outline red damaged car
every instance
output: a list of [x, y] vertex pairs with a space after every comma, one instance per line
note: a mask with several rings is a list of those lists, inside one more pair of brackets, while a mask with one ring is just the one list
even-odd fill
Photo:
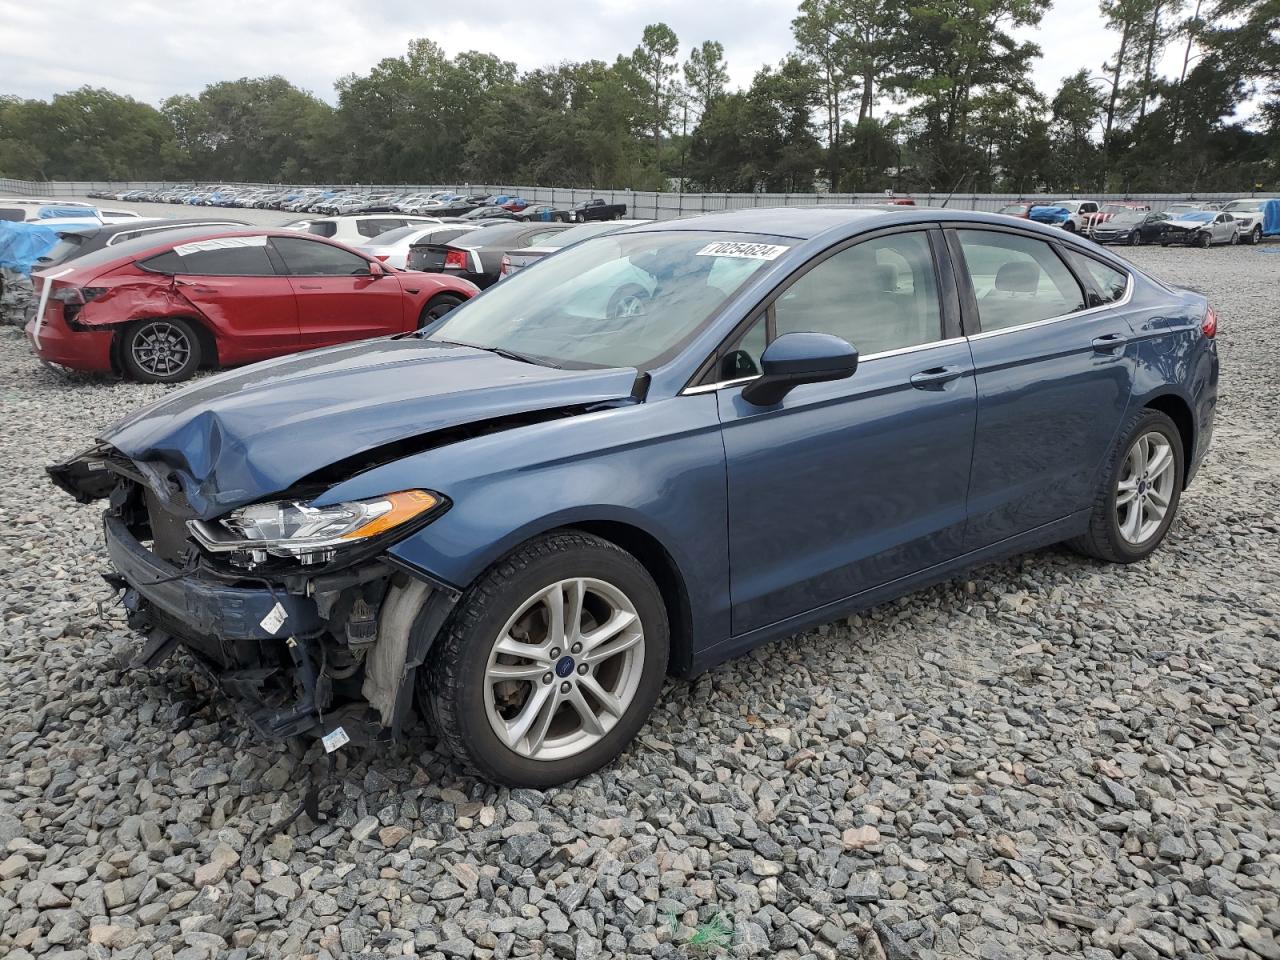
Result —
[[350, 249], [320, 237], [279, 230], [207, 228], [170, 232], [114, 245], [35, 276], [40, 307], [25, 329], [35, 351], [45, 361], [80, 370], [119, 372], [142, 382], [175, 382], [189, 378], [201, 367], [232, 366], [345, 342], [410, 331], [446, 313], [479, 291], [460, 277], [397, 271]]

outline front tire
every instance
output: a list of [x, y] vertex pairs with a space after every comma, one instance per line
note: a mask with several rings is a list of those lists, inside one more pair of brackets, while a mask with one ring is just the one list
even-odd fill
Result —
[[1249, 235], [1248, 243], [1251, 245], [1257, 245], [1261, 242], [1262, 236], [1262, 230], [1261, 226], [1255, 226]]
[[1089, 556], [1115, 563], [1131, 563], [1145, 559], [1162, 543], [1175, 517], [1183, 487], [1185, 463], [1182, 439], [1178, 428], [1165, 413], [1145, 408], [1130, 416], [1104, 472], [1102, 486], [1095, 497], [1088, 532], [1068, 543], [1072, 548]]
[[1130, 246], [1137, 246], [1141, 244], [1141, 237], [1139, 232], [1135, 230], [1131, 232], [1128, 238], [1128, 242]]
[[585, 776], [615, 759], [643, 726], [657, 698], [666, 671], [670, 630], [661, 594], [649, 573], [635, 558], [612, 543], [586, 534], [567, 530], [544, 535], [521, 546], [483, 574], [463, 596], [436, 643], [428, 670], [419, 674], [419, 698], [449, 751], [493, 782], [543, 789]]
[[1206, 232], [1200, 232], [1196, 238], [1195, 243], [1198, 248], [1205, 249], [1209, 248], [1211, 244], [1211, 236]]
[[120, 350], [121, 363], [125, 373], [134, 380], [146, 383], [174, 383], [189, 379], [199, 367], [201, 360], [201, 343], [193, 325], [187, 321], [176, 317], [136, 322], [125, 330]]
[[418, 328], [420, 329], [434, 322], [464, 303], [465, 299], [459, 295], [447, 293], [443, 293], [435, 296], [425, 305], [419, 317]]

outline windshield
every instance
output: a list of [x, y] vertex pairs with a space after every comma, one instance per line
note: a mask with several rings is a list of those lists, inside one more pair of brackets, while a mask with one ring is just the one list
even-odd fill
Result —
[[1264, 208], [1264, 206], [1267, 201], [1262, 199], [1251, 199], [1249, 200], [1240, 200], [1232, 201], [1224, 206], [1222, 209], [1228, 212], [1261, 212]]
[[544, 249], [559, 249], [596, 236], [616, 232], [623, 228], [614, 223], [606, 221], [572, 227], [538, 243], [537, 246]]
[[521, 271], [449, 314], [427, 334], [429, 339], [511, 352], [554, 365], [652, 368], [666, 359], [708, 322], [750, 277], [786, 251], [788, 241], [750, 235], [703, 232], [672, 231], [616, 234], [584, 241], [540, 263], [537, 270]]
[[423, 232], [423, 227], [419, 224], [396, 228], [379, 234], [368, 242], [367, 246], [376, 246], [391, 245], [411, 235]]

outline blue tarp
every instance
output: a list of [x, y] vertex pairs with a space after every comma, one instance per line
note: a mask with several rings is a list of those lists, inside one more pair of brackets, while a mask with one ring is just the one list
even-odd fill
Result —
[[54, 227], [34, 222], [18, 222], [0, 221], [0, 267], [16, 271], [28, 276], [31, 274], [32, 266], [38, 258], [46, 253], [57, 243], [58, 235]]
[[1070, 211], [1065, 207], [1038, 205], [1031, 207], [1028, 214], [1029, 219], [1042, 223], [1062, 223], [1069, 219]]
[[1267, 236], [1280, 236], [1280, 199], [1270, 199], [1265, 203], [1263, 214], [1263, 233]]
[[37, 215], [39, 219], [76, 218], [101, 218], [97, 208], [78, 206], [51, 206], [40, 206]]

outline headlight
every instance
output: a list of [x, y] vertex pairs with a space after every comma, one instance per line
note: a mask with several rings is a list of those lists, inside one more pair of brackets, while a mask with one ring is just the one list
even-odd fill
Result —
[[319, 562], [331, 558], [338, 548], [374, 537], [420, 517], [442, 503], [438, 496], [423, 490], [408, 490], [370, 499], [317, 507], [301, 501], [281, 501], [251, 505], [234, 511], [218, 523], [190, 520], [187, 527], [205, 548], [215, 552], [247, 552], [252, 554], [299, 558], [305, 562]]

